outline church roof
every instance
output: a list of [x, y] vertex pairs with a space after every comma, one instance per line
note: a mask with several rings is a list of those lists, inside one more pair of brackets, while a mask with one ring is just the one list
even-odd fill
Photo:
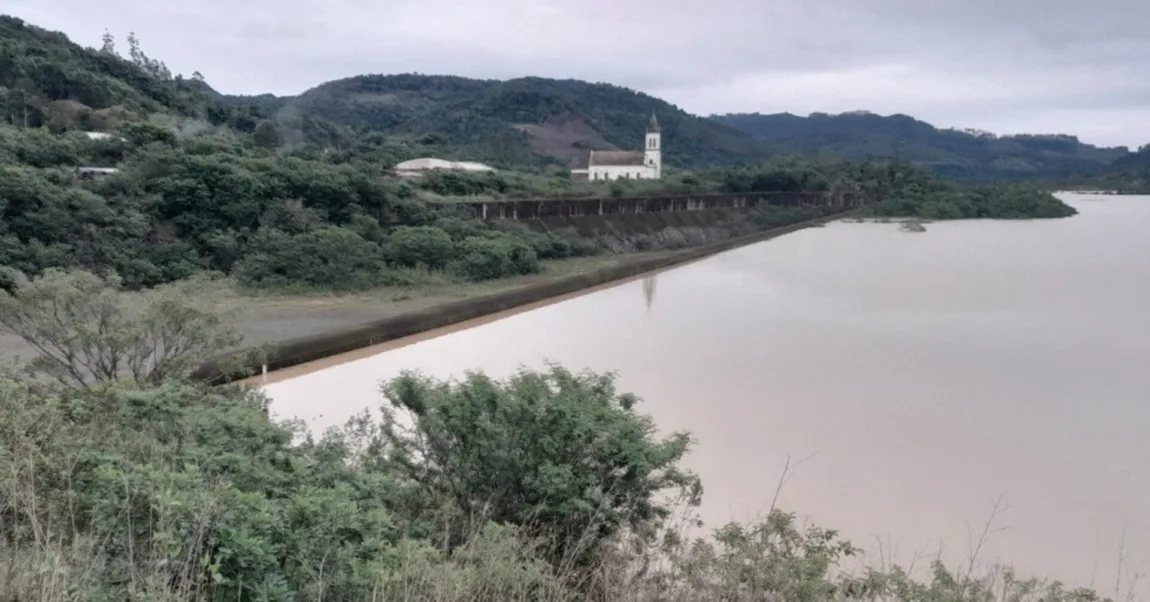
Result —
[[641, 151], [615, 151], [591, 150], [589, 160], [589, 166], [640, 166], [644, 165], [644, 153]]
[[652, 114], [647, 127], [647, 133], [660, 133], [660, 127], [655, 115], [656, 114]]

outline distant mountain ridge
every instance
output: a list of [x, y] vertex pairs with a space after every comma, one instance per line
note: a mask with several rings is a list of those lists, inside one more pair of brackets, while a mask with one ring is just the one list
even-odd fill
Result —
[[863, 110], [838, 114], [813, 113], [806, 118], [787, 113], [771, 114], [736, 114], [712, 115], [710, 119], [734, 128], [768, 145], [777, 152], [796, 153], [811, 156], [829, 155], [850, 159], [889, 157], [929, 166], [941, 175], [966, 180], [984, 180], [1038, 178], [1097, 172], [1132, 154], [1126, 147], [1105, 148], [1083, 143], [1076, 136], [1060, 134], [999, 136], [980, 130], [942, 129], [904, 114], [883, 116]]
[[678, 167], [696, 167], [704, 165], [753, 163], [768, 155], [770, 150], [749, 136], [717, 122], [691, 114], [663, 100], [633, 90], [609, 84], [530, 77], [501, 81], [442, 75], [399, 74], [395, 75], [364, 75], [328, 82], [293, 97], [224, 96], [225, 102], [274, 108], [284, 115], [314, 115], [342, 125], [443, 144], [443, 151], [456, 157], [507, 164], [561, 164], [575, 167], [586, 160], [589, 150], [640, 149], [648, 117], [655, 113], [662, 125], [665, 146], [676, 149], [667, 162]]
[[1062, 177], [1100, 172], [1132, 153], [1126, 147], [1106, 148], [1083, 143], [1076, 136], [1057, 134], [999, 136], [985, 131], [944, 129], [903, 114], [882, 116], [864, 110], [838, 114], [814, 113], [806, 117], [786, 113], [695, 116], [668, 102], [634, 90], [610, 84], [531, 77], [508, 80], [486, 80], [444, 75], [399, 74], [395, 75], [364, 75], [328, 82], [293, 97], [255, 96], [224, 96], [225, 102], [272, 108], [286, 115], [312, 115], [344, 125], [439, 144], [444, 156], [508, 164], [561, 164], [580, 167], [589, 150], [630, 149], [641, 143], [646, 116], [654, 112], [663, 126], [667, 164], [678, 167], [757, 163], [774, 155], [789, 154], [850, 159], [893, 158], [927, 166], [949, 178], [981, 181]]
[[342, 149], [365, 144], [382, 150], [381, 162], [428, 154], [450, 159], [483, 161], [505, 167], [582, 166], [591, 150], [639, 150], [648, 116], [655, 114], [662, 126], [665, 165], [692, 168], [719, 165], [751, 165], [780, 154], [847, 158], [895, 158], [931, 167], [942, 175], [964, 180], [1060, 179], [1144, 166], [1146, 157], [1122, 148], [1099, 148], [1067, 135], [996, 136], [985, 132], [941, 129], [906, 115], [881, 116], [861, 110], [837, 115], [737, 114], [698, 116], [648, 94], [612, 84], [530, 77], [507, 80], [489, 80], [443, 75], [364, 75], [326, 82], [294, 97], [222, 95], [198, 77], [171, 77], [163, 64], [140, 54], [140, 66], [116, 57], [113, 52], [79, 47], [62, 34], [33, 27], [14, 17], [0, 16], [0, 121], [55, 130], [112, 129], [125, 122], [163, 113], [177, 121], [195, 118], [250, 134], [261, 120], [273, 115], [284, 143], [310, 144], [318, 149]]

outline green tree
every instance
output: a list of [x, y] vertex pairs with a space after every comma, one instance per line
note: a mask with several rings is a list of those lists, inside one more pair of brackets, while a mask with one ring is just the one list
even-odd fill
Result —
[[0, 323], [30, 344], [39, 353], [29, 364], [35, 372], [67, 387], [89, 387], [128, 376], [138, 383], [155, 386], [167, 381], [186, 378], [207, 358], [235, 346], [240, 342], [224, 316], [204, 295], [211, 282], [203, 278], [157, 288], [143, 293], [124, 291], [117, 276], [100, 277], [84, 271], [66, 271], [52, 268], [32, 280], [10, 269], [5, 277], [16, 289], [11, 293], [0, 291]]
[[236, 265], [236, 273], [241, 283], [258, 288], [289, 288], [297, 286], [327, 290], [360, 290], [387, 283], [382, 252], [378, 245], [364, 239], [349, 228], [327, 227], [318, 230], [292, 235], [273, 230], [261, 230], [252, 244], [250, 252]]
[[510, 248], [508, 253], [511, 269], [514, 273], [521, 274], [530, 274], [539, 272], [541, 268], [537, 251], [530, 245], [523, 241], [515, 240], [509, 243]]
[[393, 231], [388, 240], [387, 246], [389, 259], [399, 265], [411, 267], [421, 264], [433, 269], [443, 269], [454, 258], [455, 246], [450, 235], [442, 229], [432, 226], [401, 226]]
[[270, 120], [263, 120], [256, 124], [255, 128], [252, 133], [252, 140], [255, 145], [262, 148], [271, 149], [277, 148], [281, 145], [282, 141], [280, 133], [275, 123]]
[[502, 278], [513, 273], [509, 246], [502, 240], [483, 237], [472, 237], [464, 240], [459, 246], [458, 259], [453, 265], [456, 272], [469, 280], [478, 281]]
[[115, 38], [106, 28], [102, 36], [102, 44], [100, 50], [100, 52], [110, 55], [119, 56], [115, 49]]
[[121, 133], [132, 145], [138, 148], [146, 146], [152, 143], [160, 143], [171, 146], [176, 145], [177, 141], [175, 133], [169, 129], [161, 126], [145, 123], [134, 123], [124, 128]]
[[635, 411], [638, 398], [616, 392], [614, 374], [573, 373], [556, 365], [544, 371], [522, 370], [503, 382], [479, 373], [470, 373], [461, 381], [440, 381], [415, 373], [407, 373], [383, 387], [388, 403], [384, 408], [380, 450], [389, 450], [384, 462], [420, 492], [419, 502], [409, 512], [447, 511], [455, 515], [452, 540], [457, 545], [477, 519], [522, 526], [546, 541], [552, 561], [584, 561], [622, 529], [649, 530], [669, 515], [669, 508], [657, 495], [675, 490], [696, 502], [702, 490], [696, 477], [676, 466], [690, 446], [687, 433], [676, 433], [658, 440], [652, 419]]

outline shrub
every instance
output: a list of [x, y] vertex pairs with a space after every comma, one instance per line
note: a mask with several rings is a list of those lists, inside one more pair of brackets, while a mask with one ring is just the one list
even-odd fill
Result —
[[450, 540], [463, 541], [476, 516], [526, 529], [548, 545], [547, 558], [571, 562], [589, 552], [598, 552], [601, 545], [627, 526], [641, 530], [659, 524], [671, 511], [659, 494], [679, 490], [678, 499], [702, 495], [697, 477], [676, 467], [689, 447], [689, 435], [680, 432], [658, 439], [652, 419], [635, 411], [637, 397], [616, 392], [614, 374], [574, 373], [554, 365], [543, 371], [524, 370], [501, 382], [479, 373], [470, 373], [461, 381], [438, 381], [410, 371], [383, 387], [387, 401], [378, 449], [393, 450], [386, 459], [390, 468], [419, 484], [421, 494], [439, 502], [422, 506], [425, 513], [447, 505], [459, 514], [450, 521], [458, 530]]
[[442, 217], [435, 220], [433, 225], [449, 234], [454, 241], [461, 241], [469, 237], [479, 235], [489, 226], [480, 220], [476, 219], [467, 219], [459, 217]]
[[158, 385], [166, 381], [185, 379], [207, 358], [239, 343], [240, 339], [206, 294], [213, 282], [204, 276], [135, 293], [123, 290], [116, 276], [101, 277], [81, 270], [67, 271], [51, 268], [33, 280], [18, 272], [0, 269], [0, 281], [7, 282], [11, 293], [0, 290], [0, 325], [23, 339], [40, 354], [28, 365], [36, 373], [64, 386], [82, 388], [130, 375], [136, 382]]
[[509, 246], [504, 239], [480, 237], [471, 237], [461, 242], [457, 255], [458, 259], [453, 266], [455, 271], [461, 276], [470, 280], [477, 281], [501, 278], [513, 272]]
[[529, 274], [536, 273], [540, 271], [539, 259], [536, 250], [523, 241], [513, 241], [508, 242], [509, 250], [509, 256], [512, 273], [517, 274]]
[[387, 255], [393, 263], [406, 267], [414, 267], [421, 264], [433, 269], [443, 269], [453, 259], [455, 248], [451, 235], [439, 228], [432, 226], [404, 226], [396, 229], [387, 241]]
[[260, 230], [247, 256], [236, 265], [235, 273], [240, 283], [257, 288], [285, 288], [303, 286], [339, 291], [360, 290], [381, 284], [385, 275], [382, 253], [378, 245], [364, 239], [349, 228], [329, 227], [292, 236], [276, 230]]

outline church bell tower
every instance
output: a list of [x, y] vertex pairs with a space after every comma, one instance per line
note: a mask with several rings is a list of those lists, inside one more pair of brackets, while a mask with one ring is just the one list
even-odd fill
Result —
[[655, 115], [652, 114], [647, 126], [646, 130], [644, 150], [644, 164], [652, 174], [653, 179], [661, 179], [661, 138], [660, 127]]

